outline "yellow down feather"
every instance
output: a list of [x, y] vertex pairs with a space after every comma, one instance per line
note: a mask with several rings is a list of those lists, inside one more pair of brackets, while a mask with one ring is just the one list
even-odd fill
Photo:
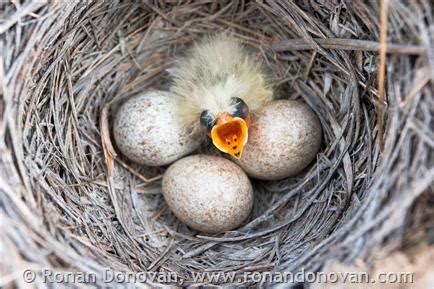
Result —
[[242, 45], [239, 40], [227, 34], [220, 34], [203, 40], [193, 45], [186, 57], [178, 59], [174, 68], [169, 71], [173, 79], [171, 91], [178, 102], [180, 124], [186, 126], [199, 125], [200, 114], [206, 109], [214, 115], [225, 112], [230, 114], [234, 112], [234, 108], [231, 103], [231, 97], [238, 97], [243, 99], [251, 111], [255, 111], [272, 99], [272, 91], [265, 75], [262, 71], [260, 61], [254, 58]]

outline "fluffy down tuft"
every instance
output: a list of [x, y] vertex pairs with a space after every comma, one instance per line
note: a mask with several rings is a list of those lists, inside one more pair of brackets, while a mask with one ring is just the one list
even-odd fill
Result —
[[220, 34], [207, 38], [193, 45], [186, 57], [178, 59], [174, 68], [169, 71], [173, 79], [171, 91], [177, 99], [179, 110], [179, 121], [186, 126], [199, 125], [199, 116], [206, 109], [214, 115], [220, 113], [233, 113], [235, 109], [231, 103], [231, 97], [238, 97], [244, 100], [252, 112], [259, 109], [272, 99], [272, 91], [262, 71], [260, 62], [247, 52], [238, 39], [226, 34]]

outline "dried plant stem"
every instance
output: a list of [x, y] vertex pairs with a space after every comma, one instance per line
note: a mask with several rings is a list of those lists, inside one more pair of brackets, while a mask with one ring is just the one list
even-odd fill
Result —
[[384, 103], [385, 81], [386, 55], [387, 47], [387, 22], [388, 0], [382, 0], [380, 8], [380, 62], [378, 70], [378, 107], [377, 111], [378, 133], [378, 138], [380, 146], [381, 151], [385, 150], [384, 149], [384, 141], [383, 134], [384, 136], [383, 119], [383, 107]]
[[[322, 47], [328, 49], [333, 49], [355, 51], [380, 51], [382, 46], [380, 42], [373, 41], [354, 39], [330, 38], [313, 38], [313, 41]], [[290, 39], [276, 42], [271, 45], [272, 49], [277, 52], [303, 50], [310, 50], [314, 49], [305, 39]], [[417, 45], [403, 45], [391, 43], [387, 43], [385, 51], [390, 54], [427, 55], [427, 49], [425, 46]]]

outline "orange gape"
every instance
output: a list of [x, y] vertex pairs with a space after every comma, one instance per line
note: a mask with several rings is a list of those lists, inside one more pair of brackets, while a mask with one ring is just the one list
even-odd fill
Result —
[[217, 116], [217, 120], [216, 123], [212, 129], [210, 135], [214, 145], [220, 150], [233, 156], [240, 160], [244, 146], [247, 142], [248, 136], [248, 127], [250, 124], [250, 119], [248, 116], [245, 120], [241, 118], [237, 117], [233, 117], [226, 113]]

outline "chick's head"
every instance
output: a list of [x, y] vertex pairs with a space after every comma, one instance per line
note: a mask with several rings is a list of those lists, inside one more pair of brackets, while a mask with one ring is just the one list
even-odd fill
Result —
[[241, 98], [233, 97], [230, 104], [232, 108], [230, 113], [226, 112], [221, 112], [216, 115], [208, 110], [203, 111], [200, 116], [200, 123], [207, 128], [210, 137], [216, 148], [223, 152], [231, 155], [238, 159], [240, 159], [244, 147], [248, 139], [248, 128], [250, 124], [250, 118], [249, 109], [246, 103]]

